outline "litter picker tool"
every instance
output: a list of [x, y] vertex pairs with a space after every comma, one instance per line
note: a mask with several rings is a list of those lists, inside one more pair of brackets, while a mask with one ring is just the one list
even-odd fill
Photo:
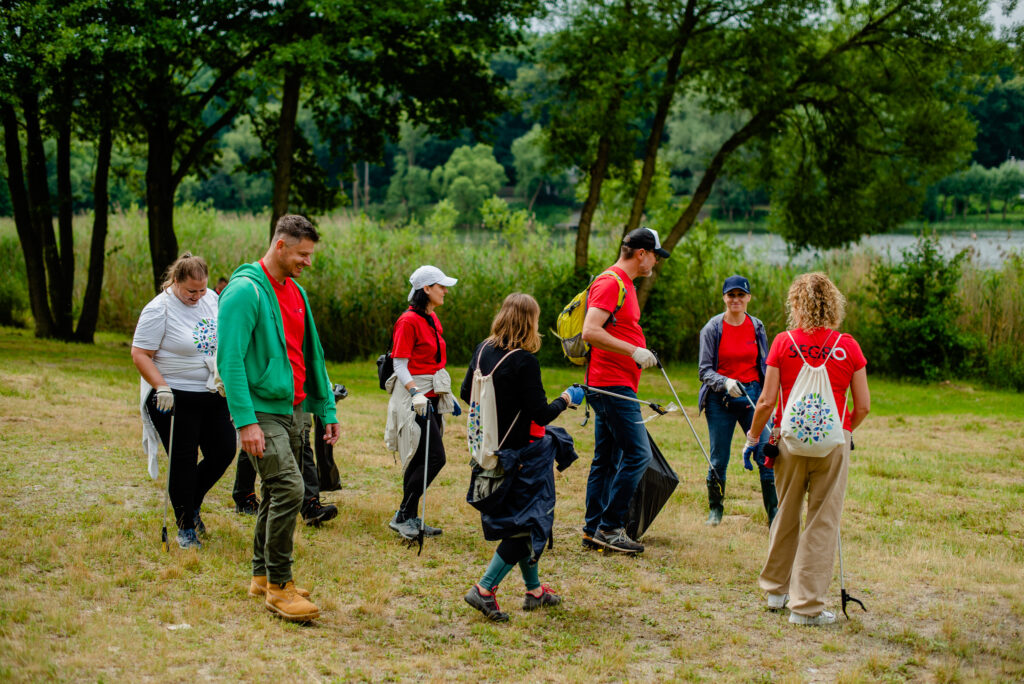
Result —
[[867, 613], [866, 606], [858, 599], [853, 597], [846, 591], [845, 587], [843, 557], [841, 537], [841, 531], [837, 530], [838, 546], [840, 565], [841, 602], [843, 614], [849, 619], [847, 611], [847, 604], [851, 602], [858, 604]]
[[642, 424], [648, 422], [654, 418], [672, 412], [681, 410], [677, 405], [671, 404], [667, 407], [661, 405], [655, 402], [612, 392], [599, 388], [580, 383], [574, 383], [574, 386], [579, 387], [586, 391], [597, 393], [628, 401], [634, 402], [652, 409], [657, 415], [638, 422]]
[[715, 469], [710, 460], [709, 456], [702, 443], [686, 411], [682, 408], [682, 404], [674, 388], [660, 359], [656, 357], [657, 364], [663, 375], [672, 393], [676, 403], [679, 407], [686, 420], [697, 443], [705, 459], [709, 466], [709, 471], [713, 479], [717, 485], [721, 494], [724, 496], [724, 487]]
[[164, 493], [164, 500], [163, 521], [161, 533], [161, 537], [162, 547], [164, 551], [170, 553], [169, 540], [167, 526], [166, 522], [167, 518], [169, 498], [169, 487], [172, 459], [175, 418], [175, 411], [172, 406], [170, 421], [170, 430], [167, 448], [168, 460], [168, 471], [167, 482]]
[[415, 540], [418, 545], [417, 557], [422, 553], [425, 527], [426, 497], [426, 492], [428, 483], [429, 461], [429, 456], [431, 437], [430, 433], [432, 405], [428, 398], [426, 409], [425, 437], [424, 460], [424, 471], [423, 492], [421, 498], [421, 505], [420, 526]]

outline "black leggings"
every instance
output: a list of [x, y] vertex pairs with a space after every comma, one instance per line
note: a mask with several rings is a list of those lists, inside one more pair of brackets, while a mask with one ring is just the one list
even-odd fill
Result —
[[[231, 422], [226, 400], [216, 393], [172, 390], [174, 397], [174, 431], [169, 474], [169, 494], [179, 529], [194, 529], [194, 513], [201, 505], [206, 494], [220, 478], [234, 457], [236, 445], [236, 432]], [[155, 392], [151, 392], [146, 404], [148, 412], [166, 450], [168, 446], [171, 424], [171, 413], [161, 413], [155, 407]], [[197, 463], [198, 451], [203, 453], [203, 459]]]
[[[442, 439], [443, 431], [442, 417], [437, 413], [438, 397], [429, 398], [432, 409], [426, 417], [417, 415], [415, 419], [420, 428], [420, 440], [416, 451], [405, 470], [403, 486], [403, 497], [398, 516], [399, 521], [418, 516], [419, 501], [424, 489], [424, 467], [426, 440], [430, 439], [429, 467], [427, 474], [427, 484], [431, 484], [446, 462], [446, 457]], [[429, 419], [429, 430], [426, 426]]]
[[496, 552], [501, 559], [508, 565], [513, 565], [531, 556], [532, 555], [531, 538], [527, 536], [502, 539], [497, 548]]

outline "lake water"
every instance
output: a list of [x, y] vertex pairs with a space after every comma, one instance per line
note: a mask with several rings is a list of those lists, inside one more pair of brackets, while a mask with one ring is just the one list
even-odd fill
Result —
[[[949, 258], [964, 249], [973, 249], [975, 263], [984, 267], [996, 267], [1002, 264], [1011, 253], [1024, 254], [1024, 231], [993, 230], [942, 234], [938, 238], [940, 251]], [[748, 255], [766, 260], [771, 263], [785, 263], [789, 258], [786, 249], [786, 243], [777, 235], [770, 233], [729, 233], [719, 235], [744, 248]], [[903, 250], [915, 246], [917, 236], [910, 234], [867, 235], [852, 249], [869, 249], [883, 256], [900, 259]], [[795, 264], [807, 263], [818, 254], [829, 254], [829, 251], [822, 252], [804, 251], [792, 259]]]

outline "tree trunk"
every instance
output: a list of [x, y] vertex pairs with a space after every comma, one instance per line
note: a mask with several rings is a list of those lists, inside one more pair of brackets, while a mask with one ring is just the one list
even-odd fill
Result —
[[63, 110], [57, 136], [56, 155], [59, 253], [62, 287], [61, 300], [67, 303], [66, 319], [69, 333], [73, 324], [72, 308], [75, 266], [73, 220], [73, 202], [71, 176], [71, 125], [70, 112]]
[[301, 67], [291, 66], [286, 69], [277, 137], [277, 148], [275, 152], [275, 163], [270, 233], [271, 239], [278, 219], [288, 212], [289, 199], [292, 176], [295, 128], [302, 80]]
[[581, 211], [577, 232], [575, 250], [574, 273], [578, 278], [586, 275], [588, 266], [589, 237], [591, 232], [592, 222], [600, 197], [600, 191], [609, 166], [611, 143], [610, 134], [604, 133], [599, 140], [596, 158], [589, 171], [589, 181], [588, 194]]
[[[747, 123], [724, 142], [709, 164], [689, 203], [663, 243], [663, 248], [671, 251], [685, 235], [694, 223], [699, 213], [709, 196], [728, 156], [743, 144], [766, 128], [776, 117], [781, 110], [769, 110], [757, 113]], [[649, 277], [643, 280], [637, 290], [638, 302], [642, 311], [644, 307], [660, 272], [661, 267], [659, 263]]]
[[91, 240], [87, 283], [83, 300], [82, 310], [77, 326], [75, 337], [80, 342], [92, 343], [98, 319], [105, 264], [105, 240], [108, 228], [109, 199], [108, 194], [108, 179], [111, 156], [112, 136], [109, 112], [105, 110], [98, 144], [96, 168], [93, 186], [94, 208], [94, 219]]
[[42, 338], [52, 337], [54, 333], [54, 324], [47, 296], [46, 276], [41, 243], [32, 221], [30, 205], [25, 183], [16, 112], [11, 104], [2, 104], [0, 108], [4, 130], [5, 152], [8, 185], [12, 202], [15, 224], [25, 261], [30, 304], [34, 321], [35, 336]]
[[49, 297], [53, 320], [52, 336], [62, 339], [70, 339], [72, 335], [71, 303], [66, 294], [58, 246], [54, 230], [45, 154], [39, 112], [37, 94], [33, 91], [22, 96], [25, 118], [27, 162], [27, 184], [31, 222], [36, 235], [40, 236], [44, 266], [46, 270]]
[[533, 206], [539, 195], [543, 186], [544, 186], [544, 182], [542, 180], [538, 182], [537, 190], [532, 195], [526, 208], [527, 213], [528, 212], [532, 211]]
[[623, 237], [640, 225], [656, 168], [657, 156], [670, 107], [675, 94], [682, 53], [688, 41], [684, 39], [677, 43], [667, 65], [666, 76], [658, 102], [655, 115], [647, 141], [641, 175], [628, 221], [623, 231]]
[[178, 245], [173, 226], [173, 215], [175, 187], [172, 176], [172, 169], [174, 144], [169, 135], [166, 118], [164, 117], [148, 130], [148, 152], [146, 176], [146, 194], [149, 243], [155, 292], [159, 292], [167, 269], [178, 256]]

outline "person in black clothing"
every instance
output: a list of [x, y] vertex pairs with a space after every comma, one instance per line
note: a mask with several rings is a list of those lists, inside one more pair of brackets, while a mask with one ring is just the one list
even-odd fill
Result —
[[[506, 474], [508, 488], [497, 505], [482, 509], [481, 520], [486, 540], [501, 541], [484, 575], [465, 596], [465, 601], [494, 621], [507, 621], [508, 615], [500, 611], [495, 596], [498, 584], [518, 563], [527, 589], [523, 605], [524, 610], [560, 604], [561, 598], [539, 581], [537, 561], [551, 533], [555, 500], [553, 462], [557, 461], [560, 471], [576, 458], [571, 439], [564, 430], [544, 427], [569, 407], [576, 407], [583, 399], [583, 389], [574, 386], [566, 389], [558, 398], [548, 404], [542, 383], [539, 363], [534, 354], [540, 347], [538, 328], [540, 310], [537, 301], [528, 294], [514, 293], [507, 296], [491, 327], [491, 335], [476, 348], [460, 390], [461, 398], [469, 403], [474, 372], [478, 367], [484, 375], [493, 373], [498, 430], [502, 437], [498, 465]], [[473, 477], [490, 472], [476, 466]]]

